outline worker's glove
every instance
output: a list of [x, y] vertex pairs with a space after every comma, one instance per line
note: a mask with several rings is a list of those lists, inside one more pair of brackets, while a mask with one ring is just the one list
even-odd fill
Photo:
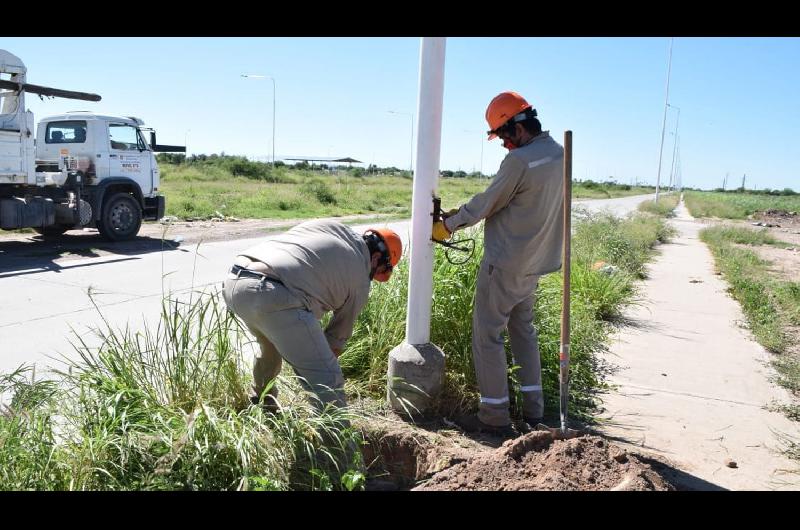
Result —
[[438, 221], [433, 223], [432, 232], [432, 239], [436, 241], [444, 241], [448, 240], [451, 236], [451, 232], [447, 228], [443, 221]]
[[442, 219], [445, 220], [452, 216], [457, 214], [458, 213], [460, 209], [458, 208], [454, 208], [450, 210], [442, 213]]

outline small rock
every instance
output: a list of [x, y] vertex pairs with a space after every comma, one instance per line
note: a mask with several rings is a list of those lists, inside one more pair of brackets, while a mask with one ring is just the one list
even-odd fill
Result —
[[668, 375], [665, 373], [661, 373], [661, 375], [666, 377]]
[[620, 450], [611, 456], [616, 461], [621, 464], [627, 463], [628, 462], [628, 458], [627, 454], [624, 450]]
[[737, 468], [738, 466], [737, 462], [731, 459], [726, 459], [725, 464], [727, 467], [732, 468]]
[[703, 280], [693, 279], [688, 282], [690, 283], [703, 283]]

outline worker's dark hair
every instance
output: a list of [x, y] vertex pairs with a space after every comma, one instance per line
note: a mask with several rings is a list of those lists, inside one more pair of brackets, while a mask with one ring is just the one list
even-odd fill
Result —
[[534, 136], [539, 135], [542, 131], [541, 124], [537, 118], [537, 110], [530, 108], [523, 111], [524, 116], [517, 115], [508, 120], [508, 122], [499, 128], [499, 132], [504, 132], [509, 135], [513, 133], [516, 124], [521, 123], [528, 133]]
[[390, 262], [388, 248], [379, 234], [368, 230], [362, 237], [367, 244], [370, 256], [377, 251], [382, 256], [380, 264], [386, 265], [390, 267]]
[[536, 136], [542, 132], [542, 128], [541, 124], [537, 118], [533, 117], [520, 122], [529, 134]]

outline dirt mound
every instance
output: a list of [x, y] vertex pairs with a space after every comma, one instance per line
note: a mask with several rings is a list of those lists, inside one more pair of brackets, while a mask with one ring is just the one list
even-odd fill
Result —
[[491, 437], [474, 439], [444, 425], [429, 425], [424, 429], [399, 422], [371, 422], [363, 428], [367, 443], [363, 450], [368, 469], [368, 490], [560, 490], [640, 490], [665, 491], [676, 489], [648, 464], [599, 436], [584, 436], [567, 441], [555, 440], [546, 432], [533, 432], [507, 442]]
[[571, 490], [575, 491], [604, 490], [637, 490], [666, 491], [675, 489], [648, 465], [621, 449], [596, 436], [585, 436], [569, 440], [552, 440], [548, 432], [533, 432], [516, 439], [505, 442], [501, 447], [479, 453], [436, 474], [424, 484], [417, 486], [413, 490]]

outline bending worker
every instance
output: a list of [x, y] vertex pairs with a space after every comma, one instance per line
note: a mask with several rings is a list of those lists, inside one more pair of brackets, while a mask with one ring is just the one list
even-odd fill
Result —
[[[280, 372], [283, 358], [290, 364], [307, 389], [317, 395], [319, 409], [329, 403], [339, 406], [346, 406], [343, 374], [337, 359], [351, 335], [356, 318], [367, 303], [371, 280], [387, 282], [402, 253], [402, 242], [396, 233], [388, 229], [371, 229], [360, 235], [341, 223], [330, 221], [309, 221], [301, 224], [278, 236], [246, 250], [237, 257], [224, 283], [223, 296], [228, 307], [243, 321], [258, 340], [261, 352], [255, 358], [251, 401], [259, 404], [261, 397], [266, 410], [277, 410], [277, 389], [274, 385], [265, 393], [268, 385]], [[334, 311], [327, 329], [322, 330], [319, 320], [326, 311]]]
[[433, 226], [433, 239], [448, 240], [453, 232], [474, 225], [485, 218], [484, 235], [485, 249], [477, 280], [474, 306], [472, 347], [475, 370], [481, 398], [478, 413], [460, 418], [457, 422], [465, 431], [493, 433], [505, 437], [514, 437], [517, 433], [510, 419], [506, 353], [504, 349], [503, 332], [507, 329], [514, 361], [520, 368], [518, 373], [523, 397], [523, 417], [528, 426], [534, 426], [542, 420], [544, 409], [537, 331], [533, 325], [535, 294], [540, 276], [557, 270], [561, 267], [563, 194], [562, 181], [563, 148], [541, 126], [535, 109], [517, 92], [503, 92], [491, 101], [486, 112], [489, 140], [500, 137], [508, 152], [491, 184]]

